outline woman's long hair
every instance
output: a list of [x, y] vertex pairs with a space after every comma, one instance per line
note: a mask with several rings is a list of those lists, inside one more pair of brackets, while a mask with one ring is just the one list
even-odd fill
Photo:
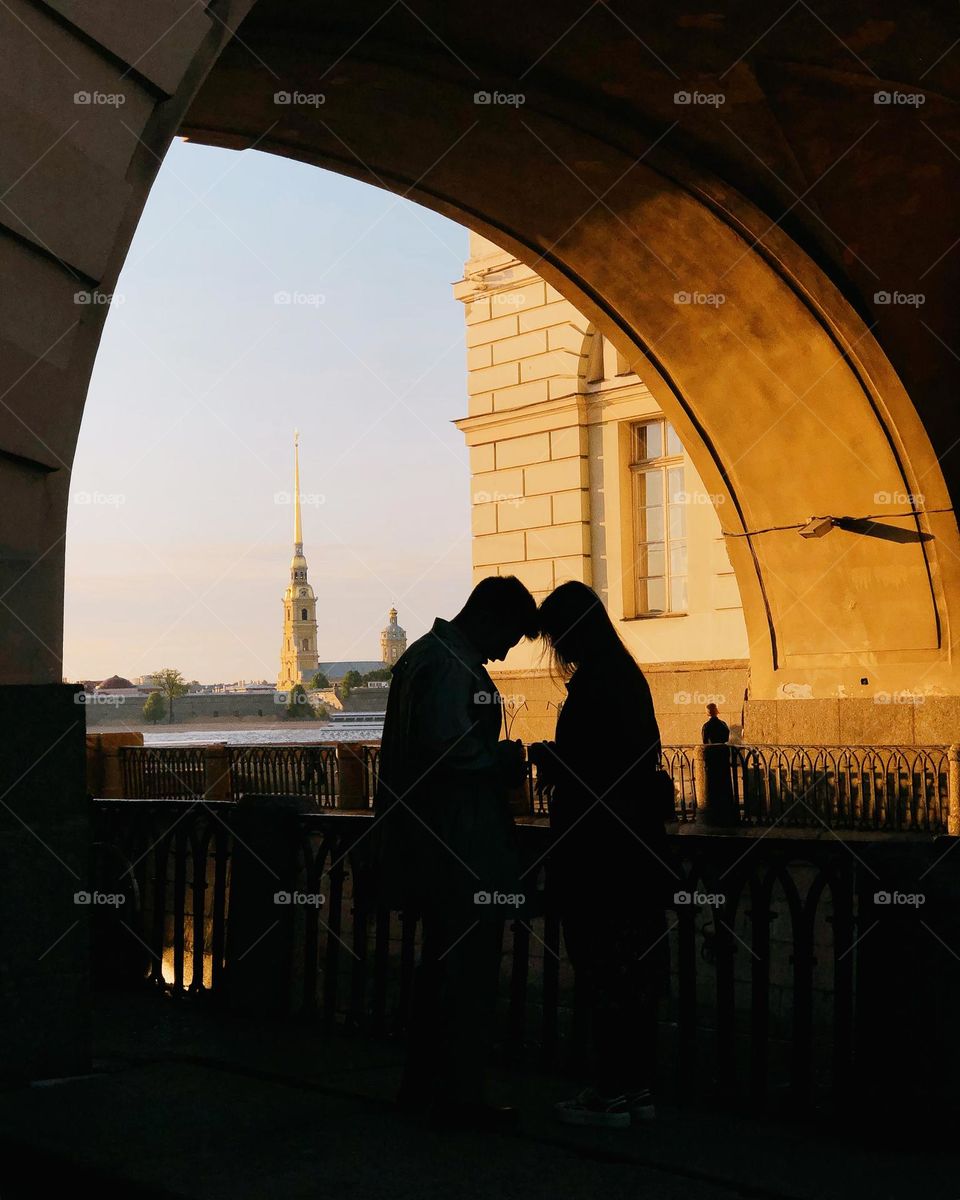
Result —
[[629, 667], [638, 673], [642, 672], [620, 638], [599, 596], [589, 586], [577, 581], [568, 581], [555, 589], [541, 604], [538, 613], [541, 634], [550, 650], [555, 666], [564, 678], [569, 678], [573, 671], [585, 664], [612, 669]]

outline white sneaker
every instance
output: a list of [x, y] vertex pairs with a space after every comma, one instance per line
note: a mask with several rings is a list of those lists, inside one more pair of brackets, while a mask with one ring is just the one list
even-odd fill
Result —
[[627, 1103], [633, 1124], [655, 1119], [656, 1113], [653, 1097], [650, 1089], [645, 1089], [627, 1095]]
[[553, 1107], [557, 1118], [563, 1123], [571, 1125], [613, 1128], [627, 1128], [631, 1122], [631, 1113], [628, 1104], [628, 1097], [625, 1093], [614, 1097], [603, 1097], [593, 1088], [586, 1088], [572, 1099], [558, 1103]]

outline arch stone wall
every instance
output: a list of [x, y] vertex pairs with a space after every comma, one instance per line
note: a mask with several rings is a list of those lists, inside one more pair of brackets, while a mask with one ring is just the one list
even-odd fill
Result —
[[[941, 734], [937, 711], [952, 721], [960, 689], [953, 650], [960, 538], [951, 505], [957, 488], [958, 282], [951, 200], [960, 182], [955, 8], [938, 0], [877, 21], [867, 0], [822, 0], [816, 15], [796, 4], [773, 26], [764, 7], [715, 0], [709, 15], [664, 3], [589, 6], [572, 0], [477, 7], [425, 0], [412, 8], [365, 0], [320, 5], [299, 0], [143, 0], [134, 6], [118, 0], [12, 0], [1, 8], [0, 255], [5, 281], [0, 308], [0, 683], [6, 685], [10, 809], [0, 825], [0, 853], [23, 865], [42, 840], [65, 854], [82, 844], [82, 774], [76, 770], [76, 723], [61, 688], [63, 544], [73, 451], [106, 308], [89, 293], [110, 294], [162, 155], [177, 130], [211, 144], [276, 152], [340, 171], [408, 196], [492, 237], [558, 289], [632, 361], [680, 433], [708, 489], [723, 492], [739, 534], [820, 515], [864, 517], [877, 510], [876, 495], [923, 496], [900, 516], [803, 541], [791, 530], [736, 539], [735, 564], [751, 641], [751, 701], [770, 730], [813, 736], [847, 712], [867, 731], [865, 689], [931, 691], [909, 719]], [[23, 1070], [39, 1037], [29, 1012], [51, 1014], [58, 979], [82, 979], [84, 953], [76, 937], [40, 961], [45, 934], [27, 914], [33, 899], [14, 887], [3, 920], [25, 932], [9, 965], [4, 1027]], [[45, 891], [49, 924], [82, 929], [68, 872], [59, 891]], [[61, 1028], [80, 1046], [82, 1007], [72, 990]], [[677, 292], [723, 293], [722, 308], [678, 302]], [[923, 99], [923, 103], [877, 105], [877, 89]], [[41, 760], [63, 786], [32, 789]], [[923, 314], [888, 297], [923, 292]], [[297, 92], [325, 96], [322, 106], [282, 100]], [[696, 92], [723, 96], [723, 106], [685, 102]], [[523, 105], [492, 103], [493, 92], [523, 96]]]
[[[582, 311], [627, 355], [678, 429], [708, 490], [724, 494], [728, 533], [739, 534], [804, 523], [811, 515], [862, 518], [886, 511], [901, 514], [833, 530], [824, 539], [800, 539], [795, 528], [730, 539], [751, 647], [750, 696], [769, 731], [765, 705], [791, 697], [789, 731], [797, 738], [839, 736], [839, 713], [856, 708], [869, 729], [877, 694], [923, 693], [950, 714], [958, 688], [950, 635], [960, 543], [945, 478], [915, 405], [889, 361], [851, 282], [828, 270], [772, 219], [769, 197], [745, 195], [643, 129], [650, 112], [631, 129], [615, 116], [605, 121], [536, 87], [515, 113], [475, 105], [457, 63], [440, 47], [431, 58], [428, 81], [414, 69], [406, 43], [388, 49], [375, 31], [359, 51], [340, 59], [340, 45], [309, 43], [312, 71], [297, 71], [307, 49], [291, 54], [266, 30], [256, 50], [288, 88], [325, 85], [327, 101], [319, 108], [274, 105], [272, 77], [238, 45], [228, 49], [192, 107], [186, 123], [191, 137], [238, 148], [251, 143], [251, 130], [270, 130], [256, 145], [380, 183], [462, 221], [513, 252]], [[723, 294], [722, 306], [681, 302], [677, 293]], [[886, 505], [887, 497], [904, 496], [903, 506]], [[818, 703], [797, 707], [798, 696]]]

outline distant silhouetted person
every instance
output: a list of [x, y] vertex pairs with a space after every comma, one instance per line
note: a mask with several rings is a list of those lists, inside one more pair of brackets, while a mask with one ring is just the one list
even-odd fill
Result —
[[729, 726], [719, 716], [717, 703], [709, 703], [707, 707], [708, 719], [702, 728], [702, 740], [704, 744], [717, 744], [729, 742], [730, 732]]
[[501, 660], [523, 637], [537, 636], [536, 603], [515, 576], [482, 579], [453, 620], [436, 619], [430, 631], [407, 649], [393, 668], [382, 739], [373, 841], [374, 881], [380, 903], [422, 916], [423, 945], [413, 989], [407, 1062], [399, 1099], [402, 1106], [430, 1112], [436, 1121], [456, 1125], [494, 1126], [516, 1114], [484, 1104], [483, 1075], [491, 1044], [504, 918], [517, 915], [518, 861], [513, 824], [508, 808], [508, 791], [523, 781], [525, 769], [522, 743], [500, 740], [504, 707], [484, 663]]
[[660, 735], [647, 679], [621, 641], [599, 597], [586, 584], [567, 581], [544, 600], [539, 611], [541, 631], [567, 681], [567, 697], [558, 716], [555, 742], [538, 743], [530, 752], [546, 782], [555, 784], [550, 810], [552, 843], [547, 862], [548, 891], [560, 914], [567, 951], [588, 998], [597, 1063], [596, 1085], [557, 1105], [555, 1114], [566, 1123], [622, 1127], [654, 1115], [653, 1095], [659, 998], [668, 982], [669, 956], [665, 910], [676, 884], [664, 824], [664, 802], [657, 794]]
[[707, 707], [708, 719], [702, 727], [702, 740], [705, 746], [704, 753], [708, 803], [706, 813], [707, 823], [719, 826], [737, 825], [739, 819], [733, 789], [729, 726], [719, 716], [717, 703], [709, 703]]

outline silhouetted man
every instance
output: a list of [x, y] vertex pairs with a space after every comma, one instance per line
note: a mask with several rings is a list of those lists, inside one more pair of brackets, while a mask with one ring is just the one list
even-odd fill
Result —
[[411, 645], [393, 668], [383, 733], [373, 833], [375, 870], [381, 902], [423, 917], [423, 947], [414, 987], [407, 1063], [399, 1101], [405, 1106], [431, 1109], [436, 1120], [457, 1124], [496, 1124], [505, 1114], [483, 1104], [483, 1070], [491, 1041], [504, 917], [515, 915], [519, 868], [507, 791], [524, 780], [522, 743], [500, 740], [503, 705], [484, 663], [501, 660], [523, 638], [537, 635], [536, 603], [516, 577], [490, 577], [477, 584], [461, 611], [451, 620], [436, 619], [430, 631]]
[[717, 703], [709, 703], [707, 707], [708, 719], [702, 728], [702, 740], [704, 744], [717, 744], [729, 742], [730, 731], [728, 725], [719, 716]]
[[705, 764], [707, 791], [707, 822], [719, 826], [730, 826], [738, 823], [739, 815], [734, 795], [729, 740], [730, 732], [728, 724], [719, 717], [717, 703], [709, 703], [707, 707], [708, 719], [702, 727], [702, 739], [705, 746]]

